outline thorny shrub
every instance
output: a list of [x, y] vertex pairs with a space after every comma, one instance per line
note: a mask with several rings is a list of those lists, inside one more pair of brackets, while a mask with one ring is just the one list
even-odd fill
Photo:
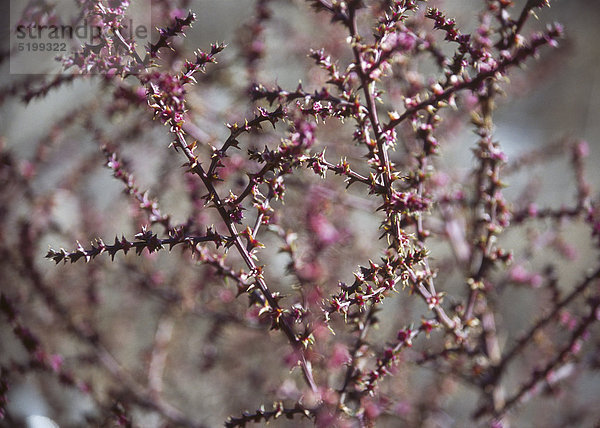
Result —
[[[2, 141], [0, 172], [1, 313], [6, 326], [0, 372], [0, 415], [8, 425], [19, 423], [19, 415], [11, 411], [12, 391], [27, 378], [40, 382], [54, 418], [64, 426], [212, 426], [220, 421], [228, 427], [270, 422], [293, 426], [448, 426], [453, 423], [503, 426], [517, 422], [528, 404], [542, 408], [557, 425], [582, 424], [598, 416], [597, 409], [566, 400], [563, 407], [538, 406], [575, 387], [579, 379], [598, 368], [598, 327], [600, 266], [583, 266], [577, 275], [563, 276], [564, 260], [575, 260], [584, 244], [571, 239], [565, 230], [579, 224], [596, 250], [600, 244], [600, 208], [585, 177], [586, 142], [563, 140], [509, 160], [494, 137], [494, 108], [510, 89], [508, 76], [525, 76], [521, 66], [558, 45], [563, 32], [561, 25], [530, 23], [531, 16], [549, 6], [549, 1], [481, 0], [481, 10], [467, 17], [475, 29], [469, 34], [433, 3], [414, 0], [314, 0], [310, 1], [256, 0], [246, 22], [227, 41], [189, 52], [183, 38], [197, 20], [186, 0], [154, 1], [153, 20], [160, 23], [149, 45], [140, 48], [125, 30], [128, 1], [77, 0], [79, 16], [102, 27], [97, 43], [62, 58], [65, 74], [17, 79], [2, 90], [2, 101], [38, 102], [68, 84], [87, 81], [98, 87], [98, 95], [73, 109], [68, 107], [26, 158]], [[534, 181], [510, 201], [503, 190], [516, 174], [568, 153], [574, 176], [573, 202], [556, 209], [540, 206]], [[266, 65], [268, 55], [293, 55], [306, 69], [304, 84], [282, 88]], [[61, 22], [52, 5], [41, 0], [28, 3], [22, 22]], [[472, 168], [466, 172], [443, 160], [445, 151], [457, 144], [472, 146]], [[112, 189], [103, 178], [109, 172], [125, 191], [126, 199], [106, 200]], [[286, 24], [296, 15], [307, 14], [311, 5], [307, 28]], [[510, 312], [520, 298], [528, 298], [527, 313]]]

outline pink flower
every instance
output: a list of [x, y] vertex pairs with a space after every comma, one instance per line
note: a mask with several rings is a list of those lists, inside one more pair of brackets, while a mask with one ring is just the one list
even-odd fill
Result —
[[329, 359], [327, 363], [330, 369], [336, 369], [341, 367], [350, 361], [350, 354], [346, 346], [340, 343], [336, 343], [332, 354]]

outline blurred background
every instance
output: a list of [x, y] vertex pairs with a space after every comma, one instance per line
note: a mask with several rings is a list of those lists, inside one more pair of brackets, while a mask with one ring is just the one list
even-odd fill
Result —
[[[99, 236], [110, 242], [115, 234], [133, 237], [136, 223], [130, 201], [122, 196], [123, 187], [105, 167], [94, 135], [80, 125], [68, 129], [60, 149], [53, 154], [33, 186], [38, 196], [57, 188], [52, 197], [50, 224], [61, 233], [44, 233], [37, 247], [37, 267], [53, 284], [71, 284], [63, 290], [74, 305], [87, 300], [82, 290], [76, 291], [83, 278], [99, 275], [97, 292], [103, 304], [92, 317], [107, 334], [112, 354], [137, 377], [152, 358], [147, 352], [161, 328], [173, 332], [165, 390], [166, 397], [175, 398], [190, 416], [210, 426], [220, 426], [233, 411], [258, 408], [264, 395], [294, 397], [302, 383], [297, 370], [290, 379], [280, 355], [285, 355], [286, 343], [276, 334], [266, 335], [259, 322], [239, 336], [238, 325], [166, 312], [154, 299], [140, 300], [139, 286], [123, 282], [122, 269], [131, 270], [130, 279], [159, 267], [161, 277], [152, 278], [155, 284], [182, 283], [182, 294], [203, 288], [210, 277], [208, 270], [184, 270], [169, 260], [169, 253], [145, 257], [138, 268], [135, 256], [121, 257], [120, 264], [101, 261], [97, 270], [79, 266], [55, 266], [43, 257], [49, 246], [73, 248], [77, 239], [83, 243]], [[524, 35], [554, 21], [564, 24], [566, 36], [557, 51], [544, 50], [537, 62], [528, 60], [523, 71], [512, 70], [506, 96], [498, 100], [495, 135], [510, 160], [565, 139], [585, 139], [589, 146], [587, 177], [597, 198], [600, 178], [600, 70], [600, 0], [556, 0], [527, 25]], [[196, 48], [206, 49], [214, 41], [228, 44], [219, 61], [217, 77], [210, 76], [189, 94], [191, 107], [197, 116], [196, 124], [216, 145], [229, 135], [224, 124], [250, 114], [237, 98], [247, 85], [239, 52], [242, 25], [254, 15], [254, 0], [191, 0], [188, 5], [198, 18], [181, 42], [190, 54]], [[269, 87], [276, 85], [293, 90], [301, 80], [309, 88], [319, 80], [311, 74], [312, 61], [307, 50], [330, 44], [329, 20], [313, 13], [305, 2], [274, 0], [268, 4], [273, 14], [265, 29], [265, 56], [258, 72], [258, 80]], [[100, 78], [77, 80], [27, 104], [7, 95], [0, 106], [0, 134], [3, 144], [20, 159], [32, 158], [54, 127], [63, 127], [65, 114], [94, 108], [106, 95]], [[159, 172], [183, 161], [165, 148], [170, 136], [157, 125], [120, 147], [140, 187], [160, 196], [162, 211], [172, 213], [176, 223], [184, 220], [192, 208], [185, 198], [189, 188], [176, 174], [164, 175]], [[82, 394], [50, 380], [29, 375], [11, 387], [9, 409], [16, 418], [43, 414], [59, 422], [61, 426], [84, 426], [86, 413], [95, 413], [94, 405]], [[569, 164], [570, 153], [566, 151], [545, 164], [519, 171], [507, 178], [506, 197], [516, 200], [526, 187], [536, 183], [539, 206], [558, 207], [575, 203], [575, 180]], [[382, 243], [363, 237], [376, 235], [379, 218], [371, 216], [374, 206], [363, 196], [350, 192], [354, 205], [364, 205], [345, 220], [357, 236], [333, 249], [331, 277], [348, 281], [357, 264], [381, 251]], [[466, 176], [475, 163], [471, 150], [477, 139], [468, 125], [445, 137], [440, 165]], [[564, 284], [571, 284], [598, 261], [587, 228], [565, 226], [564, 232], [577, 247], [578, 262], [557, 261]], [[514, 336], [523, 324], [531, 321], [542, 304], [531, 290], [517, 289], [504, 294], [502, 320]], [[439, 416], [427, 426], [470, 426], [476, 395], [471, 389], [456, 383]], [[440, 5], [465, 33], [474, 30], [482, 1], [474, 0], [428, 2], [429, 6]], [[576, 379], [572, 408], [593, 406], [600, 392], [600, 375], [596, 370]], [[517, 415], [514, 426], [559, 426], [547, 410], [561, 401], [534, 402]], [[424, 368], [399, 372], [407, 378], [405, 396], [425, 394], [434, 375]], [[20, 295], [30, 309], [24, 313], [40, 326], [60, 324], [36, 296]], [[81, 347], [69, 339], [47, 330], [48, 343], [59, 343], [68, 363], [84, 365]], [[94, 158], [98, 167], [85, 174], [78, 190], [59, 190], [77, 165]], [[400, 321], [419, 318], [408, 312], [409, 297], [385, 305], [384, 314]], [[6, 328], [0, 332], [1, 358], [23, 356]], [[504, 247], [519, 248], [526, 243], [522, 229], [503, 236]], [[8, 202], [15, 217], [36, 217], [18, 197]], [[3, 89], [26, 77], [9, 74], [6, 60], [0, 66]], [[270, 254], [276, 261], [270, 268], [272, 277], [285, 276], [285, 256]], [[137, 426], [160, 426], [157, 416], [142, 412], [136, 415]], [[120, 126], [138, 118], [127, 111], [115, 120], [116, 126], [110, 137], [118, 140]], [[20, 274], [7, 270], [3, 280], [19, 289]], [[542, 254], [527, 267], [533, 270], [543, 267], [546, 256]], [[262, 377], [266, 367], [284, 368], [267, 380]], [[245, 301], [233, 306], [230, 313], [250, 311]], [[219, 288], [209, 290], [210, 297], [228, 301]], [[381, 426], [398, 426], [398, 419], [382, 419]], [[448, 249], [434, 247], [434, 257], [443, 258]], [[94, 379], [110, 392], [111, 379]], [[303, 183], [290, 186], [290, 193], [304, 191]], [[330, 200], [330, 215], [335, 216], [337, 200]], [[384, 328], [375, 337], [388, 337], [394, 333]], [[508, 383], [514, 386], [519, 380], [518, 369]], [[593, 426], [591, 418], [572, 426]], [[330, 134], [347, 128], [331, 124]], [[301, 422], [282, 422], [280, 426], [300, 426]], [[292, 281], [282, 282], [282, 289], [289, 291]], [[93, 213], [109, 222], [94, 221]], [[327, 203], [327, 191], [319, 195]], [[282, 136], [273, 131], [272, 141]], [[356, 255], [347, 248], [360, 248]], [[290, 213], [290, 225], [297, 219]]]

